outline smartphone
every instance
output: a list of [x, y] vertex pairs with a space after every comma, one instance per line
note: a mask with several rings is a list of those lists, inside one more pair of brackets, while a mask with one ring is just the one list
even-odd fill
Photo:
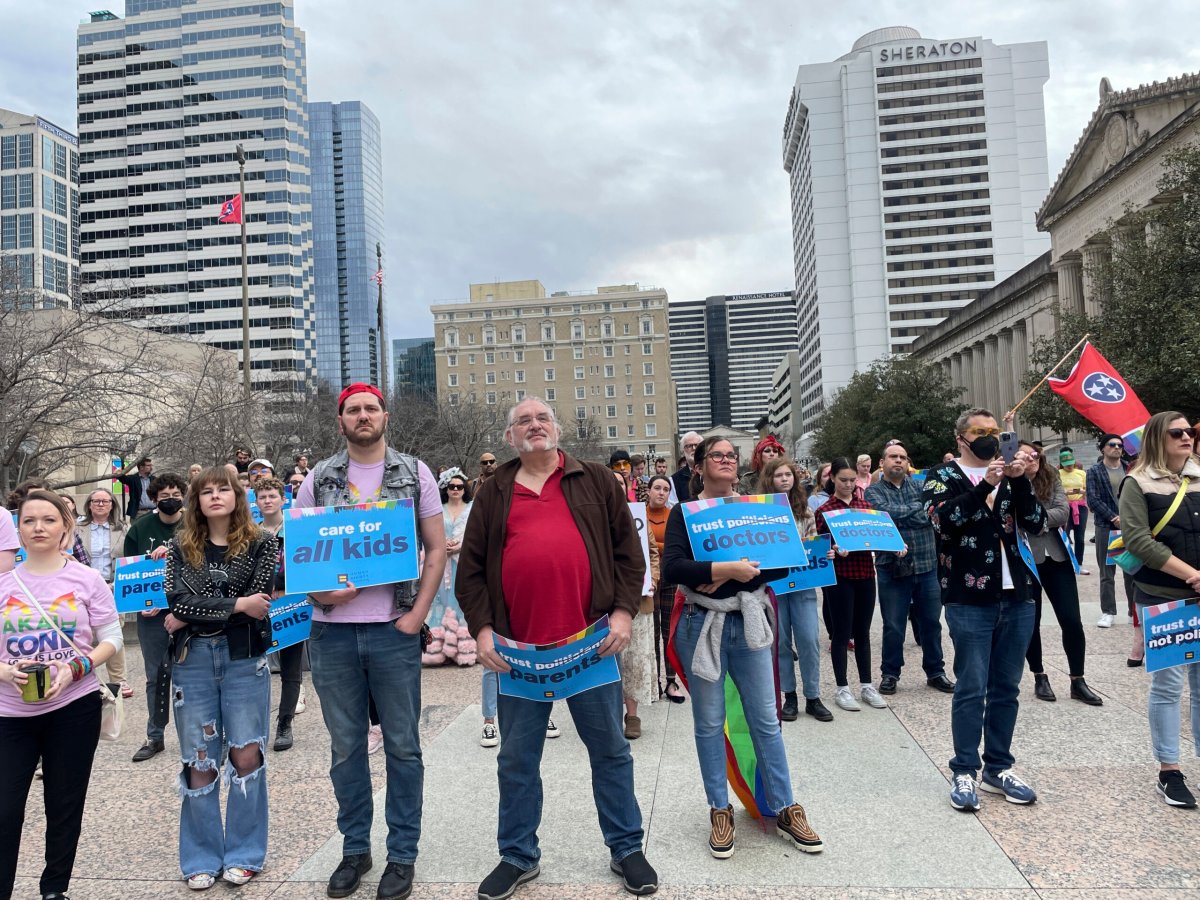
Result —
[[1000, 447], [1000, 453], [1006, 464], [1011, 464], [1014, 460], [1019, 448], [1019, 438], [1016, 432], [1006, 431], [1001, 433], [999, 437]]

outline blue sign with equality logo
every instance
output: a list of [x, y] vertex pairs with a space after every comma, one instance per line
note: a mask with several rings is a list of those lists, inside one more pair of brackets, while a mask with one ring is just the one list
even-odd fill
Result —
[[694, 559], [713, 562], [727, 562], [748, 559], [758, 562], [761, 570], [807, 566], [808, 556], [801, 540], [790, 504], [785, 494], [743, 495], [684, 502], [683, 514]]
[[799, 567], [790, 567], [786, 575], [766, 584], [779, 595], [836, 584], [836, 577], [832, 561], [827, 557], [831, 547], [831, 541], [829, 535], [820, 535], [813, 539], [805, 542], [808, 558], [807, 564]]
[[552, 644], [536, 645], [494, 635], [494, 645], [497, 652], [512, 668], [510, 672], [499, 674], [499, 692], [504, 695], [545, 702], [564, 699], [595, 687], [617, 681], [620, 677], [615, 656], [599, 657], [598, 648], [609, 635], [607, 614], [583, 631]]
[[1146, 643], [1145, 664], [1147, 672], [1153, 672], [1172, 667], [1194, 664], [1200, 660], [1200, 606], [1179, 599], [1145, 607], [1143, 611], [1144, 638]]
[[824, 513], [824, 518], [837, 548], [851, 552], [866, 551], [895, 552], [905, 549], [904, 540], [887, 512], [873, 509], [845, 509]]
[[153, 560], [142, 555], [114, 559], [114, 574], [113, 591], [117, 613], [131, 613], [154, 609], [164, 609], [168, 606], [165, 590], [166, 559]]
[[287, 588], [296, 593], [337, 590], [349, 584], [360, 587], [412, 580], [418, 577], [418, 551], [413, 500], [403, 499], [336, 507], [291, 508], [286, 513], [286, 558]]
[[306, 594], [286, 594], [271, 601], [269, 613], [271, 629], [271, 642], [269, 650], [274, 652], [307, 640], [310, 636], [312, 621], [312, 606]]

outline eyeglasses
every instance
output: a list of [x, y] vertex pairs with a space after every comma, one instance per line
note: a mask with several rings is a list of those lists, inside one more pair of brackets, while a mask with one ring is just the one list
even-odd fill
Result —
[[535, 416], [529, 415], [523, 416], [513, 419], [512, 426], [524, 428], [528, 427], [535, 421], [542, 425], [548, 425], [553, 424], [554, 420], [553, 416], [548, 413], [540, 413]]
[[694, 451], [696, 449], [700, 446], [700, 443], [688, 443], [683, 445], [684, 451], [690, 450]]
[[95, 499], [90, 501], [91, 505], [111, 505], [112, 501], [108, 499], [101, 498], [99, 499]]
[[1103, 445], [1107, 448], [1116, 448], [1123, 449], [1123, 443], [1118, 441], [1111, 441]]
[[965, 429], [963, 436], [980, 437], [990, 436], [997, 437], [1001, 434], [1001, 429], [997, 427], [989, 427], [976, 426]]
[[452, 483], [447, 485], [447, 490], [452, 491], [461, 491], [465, 490], [465, 486], [461, 484], [456, 483]]
[[705, 459], [714, 461], [719, 463], [724, 462], [732, 462], [736, 463], [739, 459], [739, 454], [736, 452], [722, 453], [724, 452], [711, 452], [705, 455]]
[[1167, 434], [1173, 439], [1177, 440], [1186, 437], [1194, 439], [1195, 435], [1195, 429], [1191, 428], [1171, 428], [1167, 430]]
[[[486, 460], [480, 460], [480, 465], [488, 466], [495, 465], [497, 461], [494, 459], [488, 459]], [[518, 424], [515, 421], [514, 424]]]

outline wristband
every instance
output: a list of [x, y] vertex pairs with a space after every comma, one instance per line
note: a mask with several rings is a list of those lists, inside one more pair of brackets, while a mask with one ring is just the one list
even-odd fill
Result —
[[89, 657], [85, 657], [73, 659], [69, 665], [72, 675], [72, 681], [79, 681], [91, 672], [93, 667], [92, 662]]

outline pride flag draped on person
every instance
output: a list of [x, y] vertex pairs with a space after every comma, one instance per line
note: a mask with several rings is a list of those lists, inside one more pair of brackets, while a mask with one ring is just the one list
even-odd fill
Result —
[[1132, 389], [1112, 365], [1091, 343], [1086, 341], [1079, 360], [1065, 379], [1050, 377], [1046, 379], [1052, 390], [1067, 401], [1075, 410], [1103, 431], [1121, 435], [1127, 453], [1138, 453], [1143, 426], [1149, 418], [1148, 411]]

